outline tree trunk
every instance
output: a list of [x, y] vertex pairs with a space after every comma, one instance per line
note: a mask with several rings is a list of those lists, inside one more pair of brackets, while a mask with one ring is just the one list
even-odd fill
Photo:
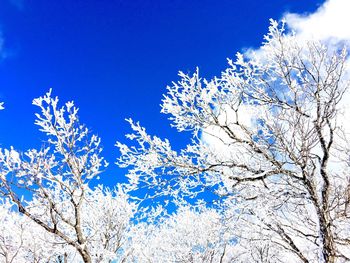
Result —
[[327, 212], [323, 212], [320, 218], [320, 233], [322, 240], [323, 250], [322, 252], [324, 260], [327, 263], [334, 263], [335, 261], [335, 247], [333, 235], [331, 230], [330, 227], [329, 213]]
[[83, 250], [79, 251], [79, 252], [82, 257], [84, 263], [92, 263], [92, 262], [91, 258], [89, 254], [86, 250]]

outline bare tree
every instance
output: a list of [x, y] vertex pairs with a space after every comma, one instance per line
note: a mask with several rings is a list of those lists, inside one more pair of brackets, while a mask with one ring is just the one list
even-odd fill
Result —
[[[100, 140], [97, 136], [91, 135], [88, 129], [79, 123], [77, 114], [78, 110], [71, 101], [66, 103], [64, 107], [58, 108], [58, 98], [51, 98], [51, 91], [44, 96], [36, 99], [32, 103], [41, 109], [41, 113], [36, 115], [36, 123], [48, 137], [45, 147], [40, 150], [29, 150], [22, 155], [13, 148], [1, 150], [0, 155], [0, 193], [16, 205], [19, 212], [30, 219], [49, 233], [55, 236], [57, 244], [68, 246], [77, 252], [84, 262], [109, 262], [116, 257], [117, 251], [120, 250], [126, 238], [125, 234], [135, 207], [128, 200], [128, 196], [120, 186], [114, 191], [99, 187], [93, 190], [89, 186], [89, 181], [94, 180], [107, 164], [101, 156]], [[26, 195], [29, 200], [24, 199], [22, 195]], [[60, 258], [67, 261], [67, 256]]]
[[[131, 147], [118, 143], [122, 155], [118, 162], [123, 167], [129, 167], [130, 182], [149, 189], [150, 197], [164, 194], [173, 196], [178, 200], [185, 196], [192, 196], [210, 190], [223, 200], [232, 204], [228, 208], [240, 215], [240, 223], [245, 232], [237, 233], [241, 244], [252, 244], [258, 240], [267, 240], [274, 251], [280, 251], [283, 256], [273, 260], [285, 262], [344, 262], [350, 260], [349, 169], [344, 157], [345, 149], [344, 139], [349, 138], [348, 131], [341, 130], [345, 122], [341, 114], [342, 99], [348, 93], [348, 84], [346, 62], [347, 54], [345, 48], [340, 50], [317, 41], [299, 39], [296, 35], [286, 32], [283, 24], [272, 21], [269, 32], [260, 50], [245, 56], [238, 53], [236, 62], [229, 60], [229, 68], [222, 75], [209, 81], [200, 79], [198, 71], [192, 76], [180, 73], [181, 80], [169, 87], [162, 104], [162, 112], [170, 115], [170, 119], [179, 131], [191, 131], [193, 142], [180, 152], [173, 150], [169, 141], [148, 135], [144, 128], [130, 120], [133, 131], [128, 137], [138, 143]], [[268, 253], [262, 250], [261, 255]]]

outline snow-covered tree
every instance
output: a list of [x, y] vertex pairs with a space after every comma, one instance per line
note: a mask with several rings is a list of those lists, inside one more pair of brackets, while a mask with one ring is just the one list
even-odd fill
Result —
[[[42, 149], [38, 150], [34, 149], [21, 154], [12, 147], [0, 150], [0, 193], [14, 204], [20, 213], [54, 237], [56, 243], [71, 249], [76, 252], [62, 256], [69, 262], [110, 262], [117, 257], [121, 258], [124, 250], [123, 245], [127, 238], [126, 233], [130, 224], [130, 218], [134, 215], [135, 205], [129, 201], [129, 197], [122, 186], [117, 186], [115, 190], [106, 189], [101, 186], [93, 189], [88, 185], [92, 180], [96, 180], [98, 175], [107, 164], [101, 155], [100, 138], [90, 134], [89, 130], [80, 123], [77, 116], [78, 110], [72, 102], [68, 102], [62, 107], [58, 107], [58, 98], [53, 98], [50, 91], [44, 96], [33, 100], [33, 104], [40, 108], [41, 113], [35, 114], [37, 118], [35, 122], [46, 135], [48, 139]], [[48, 242], [48, 250], [53, 245]]]
[[67, 257], [71, 252], [68, 247], [63, 246], [56, 240], [54, 235], [49, 233], [25, 216], [18, 213], [14, 208], [13, 204], [7, 201], [0, 204], [0, 262], [13, 263], [30, 262], [39, 263], [56, 262], [57, 259]]
[[[260, 50], [243, 55], [238, 53], [236, 61], [229, 60], [229, 67], [218, 77], [209, 80], [201, 79], [198, 70], [192, 75], [180, 73], [181, 80], [169, 87], [162, 104], [162, 112], [169, 115], [173, 126], [180, 132], [186, 131], [192, 134], [192, 142], [181, 151], [175, 151], [168, 140], [163, 140], [155, 136], [150, 136], [141, 125], [130, 120], [133, 133], [127, 137], [136, 142], [132, 147], [118, 143], [121, 153], [118, 163], [123, 167], [129, 167], [128, 177], [135, 188], [148, 188], [148, 198], [164, 195], [173, 196], [175, 200], [196, 196], [200, 193], [210, 191], [221, 200], [230, 200], [229, 209], [236, 214], [240, 214], [238, 223], [244, 229], [236, 242], [244, 244], [242, 254], [252, 256], [252, 245], [264, 258], [272, 250], [274, 255], [265, 262], [350, 262], [349, 157], [348, 150], [349, 132], [346, 128], [349, 119], [344, 119], [343, 104], [348, 92], [347, 52], [345, 48], [338, 49], [318, 41], [301, 39], [285, 29], [285, 24], [272, 21], [269, 31]], [[258, 241], [265, 246], [256, 246]]]
[[220, 213], [214, 209], [205, 208], [203, 205], [194, 207], [189, 206], [183, 206], [177, 211], [170, 215], [165, 215], [155, 222], [142, 222], [137, 225], [137, 229], [133, 236], [132, 251], [132, 256], [128, 259], [136, 262], [228, 262], [232, 262], [233, 256], [234, 239], [230, 228]]
[[[18, 258], [19, 259], [23, 259], [23, 254], [28, 254], [25, 247], [27, 239], [24, 234], [25, 230], [28, 227], [24, 221], [20, 219], [18, 213], [11, 212], [11, 206], [9, 202], [5, 202], [4, 204], [1, 204], [0, 209], [0, 254], [1, 262], [9, 263], [10, 262], [19, 262]], [[32, 243], [36, 243], [34, 239]], [[20, 253], [23, 251], [25, 253]]]

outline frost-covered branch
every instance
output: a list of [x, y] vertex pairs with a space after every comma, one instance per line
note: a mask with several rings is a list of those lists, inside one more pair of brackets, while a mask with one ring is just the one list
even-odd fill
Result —
[[58, 97], [51, 97], [51, 90], [43, 96], [33, 100], [33, 104], [39, 107], [41, 113], [37, 113], [35, 123], [48, 138], [41, 150], [34, 149], [21, 154], [12, 147], [8, 149], [0, 149], [0, 193], [11, 201], [17, 208], [19, 212], [49, 234], [55, 237], [54, 243], [63, 244], [74, 250], [84, 262], [107, 262], [118, 257], [118, 252], [122, 249], [123, 243], [127, 238], [127, 231], [136, 206], [129, 201], [129, 197], [122, 186], [117, 186], [115, 191], [100, 187], [91, 190], [89, 182], [98, 179], [99, 174], [108, 164], [101, 155], [102, 148], [100, 138], [95, 135], [91, 135], [89, 130], [78, 121], [78, 111], [73, 102], [69, 102], [60, 108]]
[[[179, 72], [180, 80], [167, 88], [162, 105], [162, 112], [168, 114], [173, 126], [180, 132], [184, 131], [191, 132], [192, 142], [181, 151], [173, 150], [170, 142], [147, 134], [145, 129], [138, 124], [130, 121], [133, 134], [127, 136], [135, 143], [130, 146], [117, 143], [122, 155], [117, 162], [123, 167], [129, 167], [128, 177], [135, 188], [142, 186], [149, 189], [154, 196], [165, 195], [194, 197], [205, 189], [223, 198], [233, 195], [236, 199], [236, 211], [245, 214], [241, 216], [263, 240], [266, 236], [276, 246], [288, 253], [292, 253], [298, 260], [306, 262], [320, 261], [333, 262], [350, 256], [350, 246], [337, 244], [341, 239], [339, 235], [348, 237], [342, 229], [350, 229], [349, 218], [339, 215], [340, 211], [347, 214], [348, 186], [348, 158], [341, 157], [346, 150], [346, 144], [341, 144], [350, 135], [341, 129], [344, 123], [341, 114], [349, 86], [346, 48], [338, 49], [315, 40], [304, 40], [286, 30], [286, 25], [272, 20], [270, 28], [259, 51], [247, 54], [238, 54], [235, 61], [229, 59], [229, 67], [218, 77], [208, 80], [200, 78], [198, 69], [192, 76]], [[249, 239], [250, 232], [241, 236], [241, 240]]]

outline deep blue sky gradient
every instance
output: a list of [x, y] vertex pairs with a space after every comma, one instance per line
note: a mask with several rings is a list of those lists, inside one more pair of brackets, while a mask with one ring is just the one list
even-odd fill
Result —
[[269, 24], [269, 18], [279, 19], [286, 12], [305, 14], [315, 11], [324, 1], [318, 0], [265, 0], [157, 0], [98, 0], [53, 1], [41, 0], [0, 0], [0, 31], [4, 40], [4, 52], [0, 65], [0, 100], [5, 102], [6, 110], [0, 113], [0, 147], [8, 147], [12, 145], [19, 150], [38, 147], [45, 136], [39, 132], [33, 123], [36, 109], [31, 103], [32, 99], [44, 94], [49, 88], [53, 88], [54, 95], [58, 95], [62, 101], [73, 100], [80, 109], [81, 121], [102, 137], [106, 157], [111, 164], [107, 171], [109, 176], [102, 176], [102, 183], [112, 185], [123, 177], [124, 171], [117, 168], [113, 163], [119, 153], [114, 145], [117, 140], [125, 141], [124, 135], [130, 131], [124, 119], [130, 117], [141, 122], [150, 133], [169, 138], [179, 147], [187, 141], [187, 134], [179, 135], [170, 127], [166, 116], [159, 113], [161, 100], [166, 86], [177, 79], [177, 71], [193, 72], [198, 65], [201, 75], [208, 78], [219, 74], [226, 66], [226, 58], [233, 58], [236, 52], [246, 48], [259, 46]]

